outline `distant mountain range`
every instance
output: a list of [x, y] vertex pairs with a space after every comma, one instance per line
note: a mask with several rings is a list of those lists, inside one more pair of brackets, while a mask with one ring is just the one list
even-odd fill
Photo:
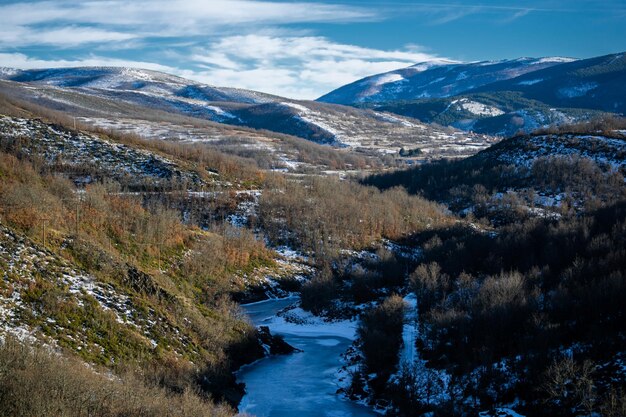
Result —
[[403, 69], [368, 77], [340, 88], [320, 97], [318, 101], [373, 108], [416, 118], [424, 122], [434, 122], [467, 130], [491, 134], [509, 135], [520, 130], [531, 131], [542, 126], [578, 121], [592, 117], [604, 112], [622, 114], [626, 113], [626, 55], [621, 53], [581, 60], [560, 57], [538, 58], [523, 58], [512, 60], [463, 64], [419, 64]]
[[[356, 149], [372, 155], [397, 154], [402, 149], [422, 148], [429, 156], [466, 156], [486, 147], [492, 142], [492, 138], [467, 133], [462, 131], [426, 125], [410, 118], [373, 110], [313, 101], [295, 100], [243, 89], [216, 87], [160, 72], [139, 69], [112, 67], [65, 68], [22, 70], [0, 67], [0, 91], [10, 97], [33, 102], [41, 106], [70, 114], [108, 128], [119, 128], [124, 118], [124, 130], [142, 134], [139, 130], [148, 115], [152, 124], [151, 131], [164, 130], [155, 128], [154, 122], [163, 121], [164, 113], [211, 121], [221, 125], [236, 126], [299, 137], [313, 142]], [[178, 127], [173, 137], [182, 137]]]
[[524, 74], [556, 65], [560, 63], [574, 61], [570, 58], [553, 57], [540, 59], [530, 58], [522, 58], [514, 60], [492, 61], [487, 61], [472, 63], [421, 63], [406, 68], [371, 76], [339, 88], [321, 97], [317, 101], [349, 105], [357, 103], [371, 103], [430, 98], [450, 97], [481, 86], [503, 80], [507, 80]]

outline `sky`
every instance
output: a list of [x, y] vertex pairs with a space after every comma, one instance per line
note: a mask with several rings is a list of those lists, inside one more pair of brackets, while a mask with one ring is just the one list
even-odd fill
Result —
[[448, 60], [464, 62], [546, 56], [589, 57], [626, 51], [626, 0], [492, 0], [427, 2], [403, 0], [387, 1], [372, 0], [302, 1], [274, 0], [0, 0], [0, 66], [19, 68], [90, 66], [124, 66], [158, 70], [217, 86], [246, 88], [298, 99], [314, 99], [336, 88], [366, 76], [428, 61]]

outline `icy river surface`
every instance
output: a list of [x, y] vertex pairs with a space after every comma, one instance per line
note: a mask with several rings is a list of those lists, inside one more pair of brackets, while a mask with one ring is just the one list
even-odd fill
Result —
[[336, 393], [339, 387], [336, 374], [342, 364], [341, 356], [350, 345], [354, 336], [355, 326], [353, 322], [326, 323], [297, 309], [293, 311], [306, 319], [306, 324], [295, 325], [275, 315], [284, 308], [295, 303], [297, 298], [266, 301], [242, 306], [254, 324], [268, 326], [273, 334], [282, 334], [288, 343], [303, 351], [295, 354], [268, 357], [244, 368], [238, 373], [238, 379], [246, 384], [246, 393], [240, 405], [240, 412], [262, 417], [288, 417], [326, 416], [330, 417], [373, 416], [377, 415], [371, 409], [345, 399]]

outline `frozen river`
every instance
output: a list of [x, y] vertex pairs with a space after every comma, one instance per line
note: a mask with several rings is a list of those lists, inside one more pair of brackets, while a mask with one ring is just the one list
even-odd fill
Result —
[[293, 298], [267, 301], [242, 306], [255, 325], [267, 325], [274, 334], [281, 334], [289, 344], [303, 351], [294, 354], [269, 357], [243, 368], [238, 375], [238, 379], [246, 384], [246, 393], [240, 405], [240, 412], [262, 417], [305, 417], [310, 416], [323, 417], [374, 416], [378, 415], [367, 407], [351, 402], [336, 394], [338, 387], [336, 373], [342, 364], [341, 355], [350, 345], [354, 336], [355, 323], [351, 322], [335, 323], [327, 324], [298, 310], [308, 322], [300, 326], [285, 322], [282, 318], [276, 317], [276, 312], [298, 301]]

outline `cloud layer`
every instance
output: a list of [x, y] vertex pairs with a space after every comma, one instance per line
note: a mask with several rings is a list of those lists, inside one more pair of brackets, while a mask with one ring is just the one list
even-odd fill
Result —
[[253, 89], [296, 98], [315, 98], [332, 89], [364, 76], [438, 58], [413, 47], [392, 51], [367, 48], [335, 42], [327, 38], [296, 30], [294, 25], [310, 23], [339, 23], [369, 21], [382, 18], [370, 10], [359, 7], [308, 2], [284, 2], [241, 0], [136, 0], [131, 2], [118, 0], [59, 0], [51, 1], [16, 2], [0, 6], [0, 14], [9, 17], [0, 29], [0, 65], [24, 68], [56, 66], [103, 65], [121, 65], [163, 70], [211, 84]]
[[386, 51], [337, 43], [322, 37], [303, 36], [295, 37], [281, 37], [266, 35], [227, 36], [208, 48], [195, 50], [191, 58], [196, 63], [206, 65], [206, 69], [198, 74], [204, 81], [244, 88], [258, 88], [285, 96], [303, 98], [316, 98], [322, 93], [368, 75], [388, 71], [420, 62], [436, 60], [435, 56], [419, 51], [414, 47], [399, 51]]

